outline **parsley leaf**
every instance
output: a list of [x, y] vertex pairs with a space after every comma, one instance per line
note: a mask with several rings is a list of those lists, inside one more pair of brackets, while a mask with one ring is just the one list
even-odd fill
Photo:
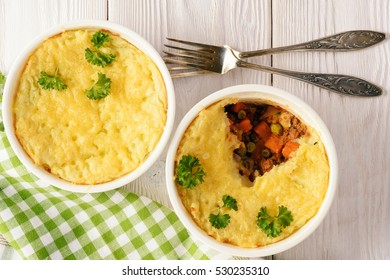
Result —
[[224, 203], [222, 207], [226, 207], [226, 208], [235, 210], [236, 211], [238, 210], [237, 205], [237, 200], [232, 197], [228, 195], [224, 195], [222, 199], [223, 199], [223, 203]]
[[192, 189], [196, 186], [204, 182], [204, 178], [203, 178], [206, 174], [201, 166], [198, 158], [188, 155], [182, 157], [177, 167], [177, 182], [182, 186], [186, 188]]
[[230, 215], [226, 214], [221, 215], [223, 214], [218, 213], [217, 215], [213, 214], [210, 214], [209, 216], [209, 220], [212, 226], [218, 229], [225, 228], [230, 222]]
[[293, 215], [292, 217], [291, 212], [286, 207], [282, 205], [283, 206], [279, 206], [279, 212], [277, 216], [271, 217], [268, 213], [266, 207], [262, 207], [258, 213], [257, 220], [257, 224], [260, 229], [265, 233], [266, 233], [268, 237], [276, 237], [280, 235], [282, 231], [281, 227], [285, 228], [290, 225], [293, 220]]
[[98, 81], [93, 85], [91, 89], [87, 90], [86, 89], [87, 97], [90, 99], [101, 99], [109, 95], [111, 93], [110, 92], [111, 79], [105, 76], [107, 75], [100, 73], [98, 73]]
[[114, 61], [116, 56], [112, 54], [110, 54], [108, 55], [104, 53], [97, 50], [92, 50], [88, 48], [86, 49], [85, 50], [85, 57], [88, 62], [94, 65], [100, 66], [104, 68], [105, 67], [110, 64]]
[[218, 206], [218, 215], [212, 214], [209, 215], [209, 221], [213, 227], [217, 228], [218, 229], [225, 228], [230, 222], [230, 215], [228, 214], [223, 214], [223, 215], [219, 212], [222, 210], [220, 209], [224, 207], [228, 209], [232, 209], [236, 211], [238, 210], [237, 203], [236, 199], [228, 195], [223, 195], [222, 200], [224, 204], [222, 205], [224, 206]]
[[286, 227], [290, 225], [293, 220], [293, 216], [291, 215], [291, 211], [289, 211], [286, 207], [282, 205], [283, 206], [279, 206], [279, 212], [277, 216], [277, 219], [280, 225], [281, 225], [284, 227]]
[[93, 34], [91, 41], [93, 45], [97, 48], [98, 48], [102, 47], [104, 43], [109, 41], [109, 35], [106, 33], [104, 33], [100, 31], [100, 30]]
[[4, 93], [3, 92], [3, 89], [5, 84], [6, 78], [2, 72], [0, 70], [0, 94]]
[[41, 71], [40, 76], [40, 77], [38, 80], [38, 84], [41, 85], [42, 88], [46, 90], [51, 90], [49, 89], [60, 91], [65, 90], [67, 87], [63, 80], [58, 77], [54, 75], [50, 75], [45, 72], [46, 71]]

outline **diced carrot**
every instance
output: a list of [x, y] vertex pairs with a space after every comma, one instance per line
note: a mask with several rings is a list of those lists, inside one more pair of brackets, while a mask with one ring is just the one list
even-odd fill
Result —
[[244, 132], [247, 132], [251, 130], [253, 126], [252, 125], [249, 119], [247, 118], [243, 119], [238, 125], [238, 128]]
[[296, 151], [299, 148], [300, 144], [296, 142], [295, 142], [290, 141], [286, 143], [282, 151], [282, 155], [286, 158], [289, 158], [291, 153]]
[[271, 152], [278, 154], [280, 153], [283, 147], [283, 140], [278, 136], [274, 134], [271, 134], [271, 135], [265, 143], [265, 147], [266, 147], [271, 150]]
[[239, 103], [234, 104], [232, 108], [233, 112], [238, 113], [240, 111], [245, 109], [245, 104], [241, 102], [237, 102]]
[[271, 131], [269, 125], [264, 121], [263, 121], [254, 127], [254, 131], [264, 140], [262, 141], [267, 141], [271, 134]]

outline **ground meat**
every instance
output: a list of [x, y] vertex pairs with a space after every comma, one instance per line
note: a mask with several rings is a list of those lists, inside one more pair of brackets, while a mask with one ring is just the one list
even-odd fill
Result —
[[305, 134], [307, 129], [305, 125], [297, 118], [294, 115], [291, 121], [291, 127], [287, 130], [284, 133], [284, 137], [289, 140], [293, 140], [298, 138]]
[[264, 172], [267, 172], [271, 170], [274, 165], [274, 163], [273, 159], [269, 158], [270, 159], [265, 159], [260, 162], [261, 168]]
[[269, 171], [275, 166], [287, 160], [292, 152], [300, 145], [296, 144], [285, 145], [289, 142], [294, 142], [306, 133], [307, 127], [296, 117], [282, 108], [275, 106], [263, 104], [244, 103], [240, 102], [225, 106], [225, 111], [230, 122], [230, 131], [235, 134], [241, 143], [240, 147], [235, 150], [233, 157], [238, 163], [238, 168], [239, 172], [242, 176], [246, 176], [253, 182], [257, 176], [260, 176]]

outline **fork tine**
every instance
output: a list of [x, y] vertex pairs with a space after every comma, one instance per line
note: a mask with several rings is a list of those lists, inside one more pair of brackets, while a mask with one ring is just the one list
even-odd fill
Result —
[[170, 52], [164, 51], [162, 52], [164, 53], [170, 57], [180, 58], [183, 59], [190, 60], [194, 62], [196, 62], [207, 63], [207, 62], [209, 59], [203, 57], [197, 56], [188, 55], [182, 54], [175, 54]]
[[199, 63], [199, 61], [190, 62], [188, 61], [177, 59], [176, 59], [172, 57], [166, 56], [164, 57], [163, 58], [164, 62], [169, 63], [170, 63], [187, 66], [194, 68], [199, 68], [205, 70], [207, 70], [207, 66], [203, 63]]
[[167, 67], [169, 71], [178, 71], [189, 70], [193, 69], [192, 70], [196, 69], [196, 71], [201, 71], [194, 68], [183, 65], [178, 65], [172, 64], [172, 66], [169, 65], [172, 63], [166, 63], [168, 64]]
[[204, 70], [196, 70], [194, 71], [189, 71], [176, 73], [172, 73], [170, 74], [172, 79], [179, 78], [188, 77], [211, 73], [211, 72]]
[[187, 53], [199, 56], [205, 56], [212, 57], [212, 56], [211, 52], [215, 52], [211, 50], [198, 49], [194, 50], [192, 49], [188, 49], [171, 45], [164, 44], [165, 47], [170, 48], [181, 51], [181, 52], [186, 53]]
[[213, 49], [217, 46], [210, 45], [199, 43], [188, 41], [181, 40], [168, 37], [166, 39], [170, 41], [176, 42], [179, 43], [186, 44], [199, 47], [205, 48], [211, 50], [215, 50]]
[[211, 73], [210, 71], [204, 70], [197, 68], [192, 67], [184, 65], [180, 65], [171, 63], [167, 63], [167, 65], [168, 71], [172, 72], [177, 71], [183, 72], [184, 71], [198, 72], [203, 73]]
[[179, 65], [175, 64], [167, 63], [167, 67], [169, 71], [172, 78], [177, 78], [194, 76], [211, 73], [211, 72], [204, 70], [200, 70], [200, 69], [187, 66], [183, 65]]

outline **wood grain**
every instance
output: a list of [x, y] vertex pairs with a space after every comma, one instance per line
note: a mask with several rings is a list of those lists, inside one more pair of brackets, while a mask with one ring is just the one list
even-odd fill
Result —
[[[274, 86], [282, 88], [300, 97], [315, 109], [327, 125], [334, 139], [338, 153], [340, 175], [337, 195], [330, 212], [323, 223], [309, 239], [292, 249], [276, 256], [277, 259], [390, 259], [390, 246], [388, 241], [390, 237], [390, 176], [387, 170], [390, 165], [389, 132], [390, 125], [389, 96], [390, 82], [389, 78], [390, 41], [386, 40], [383, 44], [364, 50], [346, 53], [304, 53], [273, 55], [273, 66], [303, 71], [338, 73], [353, 75], [365, 79], [383, 87], [385, 94], [376, 98], [355, 98], [342, 96], [284, 77], [274, 76], [273, 82]], [[273, 0], [273, 46], [279, 46], [302, 42], [324, 36], [344, 31], [358, 29], [368, 29], [385, 32], [389, 36], [390, 26], [388, 21], [390, 10], [389, 1], [324, 0], [314, 1], [307, 0], [289, 1], [281, 1]]]
[[13, 62], [16, 57], [30, 41], [44, 31], [49, 29], [58, 24], [74, 20], [87, 19], [101, 19], [105, 20], [107, 16], [107, 0], [63, 0], [59, 1], [45, 0], [36, 1], [24, 0], [0, 0], [0, 70], [7, 73]]
[[[351, 74], [366, 79], [383, 87], [385, 94], [376, 98], [356, 98], [341, 96], [291, 79], [249, 70], [237, 70], [223, 76], [211, 75], [174, 80], [177, 99], [177, 111], [175, 127], [187, 111], [204, 97], [215, 91], [227, 86], [245, 83], [271, 84], [288, 91], [303, 99], [315, 109], [327, 125], [334, 139], [338, 151], [340, 172], [338, 191], [330, 212], [321, 225], [309, 238], [294, 248], [273, 257], [277, 259], [390, 259], [390, 173], [388, 169], [390, 165], [390, 96], [390, 42], [388, 39], [380, 45], [359, 52], [339, 53], [289, 53], [251, 59], [255, 62], [293, 70]], [[33, 37], [56, 24], [77, 19], [105, 19], [125, 25], [145, 38], [161, 53], [166, 36], [220, 45], [227, 44], [239, 50], [251, 50], [297, 43], [351, 29], [370, 29], [384, 32], [390, 37], [390, 0], [297, 0], [293, 1], [271, 0], [262, 1], [252, 0], [235, 1], [201, 0], [56, 0], [0, 0], [0, 70], [7, 73], [16, 56]], [[152, 168], [124, 189], [144, 195], [170, 206], [165, 184], [165, 151]]]
[[[163, 44], [167, 36], [182, 39], [221, 45], [228, 44], [240, 50], [249, 50], [270, 47], [271, 43], [271, 12], [270, 1], [236, 1], [232, 0], [226, 1], [192, 0], [188, 1], [176, 0], [157, 1], [151, 0], [141, 1], [109, 0], [109, 20], [125, 25], [145, 38], [161, 53], [163, 49]], [[244, 83], [252, 83], [271, 84], [270, 74], [252, 71], [242, 71], [238, 70], [223, 76], [213, 74], [183, 79], [176, 79], [174, 83], [176, 95], [176, 127], [179, 121], [190, 108], [207, 95], [224, 87]], [[171, 207], [166, 189], [164, 173], [165, 157], [165, 151], [155, 166], [136, 181], [128, 185], [125, 189], [141, 194], [147, 194], [149, 197]], [[270, 66], [270, 57], [263, 57], [256, 61]]]

